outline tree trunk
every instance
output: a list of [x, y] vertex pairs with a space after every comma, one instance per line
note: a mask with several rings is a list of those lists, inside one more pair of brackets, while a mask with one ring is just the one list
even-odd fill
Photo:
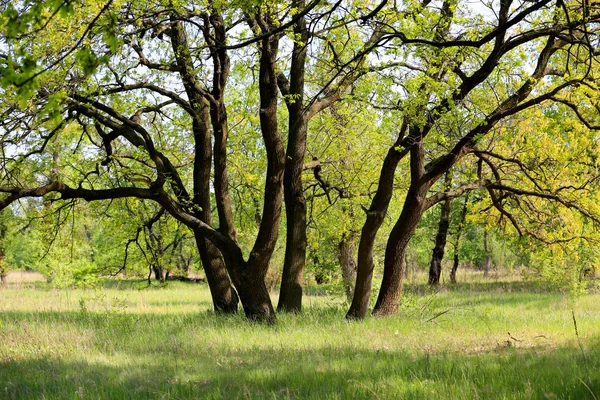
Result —
[[[211, 103], [210, 114], [206, 99], [198, 90], [199, 83], [195, 75], [186, 34], [181, 22], [173, 24], [173, 29], [169, 30], [173, 48], [185, 88], [193, 110], [191, 114], [195, 149], [193, 180], [194, 192], [192, 200], [196, 209], [194, 213], [199, 219], [208, 224], [212, 224], [210, 189], [210, 175], [213, 155], [212, 150], [210, 127], [211, 122], [215, 133], [215, 146], [217, 150], [215, 156], [215, 176], [216, 197], [219, 201], [219, 211], [224, 207], [221, 229], [230, 237], [235, 237], [235, 230], [229, 224], [231, 213], [227, 192], [225, 200], [219, 196], [223, 187], [227, 190], [226, 159], [225, 145], [227, 137], [227, 111], [222, 107], [223, 93], [229, 69], [229, 63], [225, 49], [213, 54], [213, 60], [215, 64], [213, 94], [218, 103]], [[215, 312], [236, 313], [239, 300], [238, 296], [231, 283], [226, 266], [221, 257], [220, 252], [211, 242], [205, 239], [199, 230], [194, 230], [194, 235], [211, 293]], [[216, 34], [223, 35], [219, 17], [213, 17]]]
[[373, 251], [376, 235], [384, 220], [393, 192], [394, 175], [398, 164], [403, 155], [398, 149], [401, 144], [402, 132], [396, 142], [388, 151], [381, 170], [376, 193], [367, 212], [366, 220], [361, 231], [358, 252], [358, 261], [356, 282], [353, 299], [346, 318], [351, 319], [361, 319], [365, 318], [369, 307], [372, 279], [374, 266], [373, 259]]
[[492, 264], [491, 250], [489, 245], [488, 236], [488, 232], [486, 229], [484, 232], [484, 249], [487, 255], [486, 257], [486, 261], [484, 267], [484, 277], [488, 277]]
[[7, 278], [6, 274], [2, 273], [0, 275], [0, 287], [5, 288], [8, 286]]
[[246, 272], [242, 276], [242, 282], [240, 286], [237, 286], [246, 317], [252, 321], [259, 322], [274, 323], [276, 320], [276, 316], [265, 280], [263, 275], [255, 273], [257, 267], [246, 262], [245, 268]]
[[239, 299], [237, 294], [232, 285], [219, 251], [211, 242], [207, 240], [198, 232], [194, 232], [197, 246], [205, 272], [207, 282], [209, 286], [215, 311], [218, 312], [231, 314], [237, 312]]
[[451, 204], [451, 200], [446, 200], [441, 205], [441, 213], [438, 228], [438, 230], [435, 241], [435, 246], [432, 253], [429, 274], [428, 284], [433, 285], [438, 285], [440, 281], [442, 262], [444, 255], [447, 236], [449, 228], [449, 222]]
[[457, 268], [458, 270], [459, 264], [459, 256], [457, 252], [455, 252], [454, 256], [453, 265], [450, 274], [450, 282], [454, 284], [457, 283], [456, 278]]
[[357, 265], [353, 254], [356, 247], [355, 238], [355, 234], [350, 233], [349, 237], [345, 233], [338, 246], [338, 257], [342, 273], [345, 291], [348, 301], [352, 301], [354, 293], [354, 285], [357, 273]]
[[486, 258], [486, 261], [484, 267], [484, 277], [488, 277], [492, 264], [492, 258], [489, 254]]
[[[194, 123], [195, 146], [194, 179], [194, 204], [200, 209], [196, 211], [197, 216], [204, 222], [210, 225], [212, 224], [210, 178], [212, 155], [211, 139], [209, 125], [208, 108], [204, 99], [198, 99], [203, 106], [199, 109], [198, 118]], [[237, 313], [239, 299], [227, 273], [227, 269], [219, 250], [209, 241], [204, 238], [198, 229], [194, 233], [197, 246], [210, 290], [215, 311], [225, 313]], [[224, 232], [229, 236], [236, 233], [233, 229], [228, 229]]]
[[456, 276], [457, 270], [459, 266], [459, 255], [460, 241], [462, 233], [466, 218], [468, 201], [468, 192], [465, 198], [464, 203], [456, 233], [456, 239], [454, 245], [454, 257], [453, 266], [450, 275], [450, 279], [451, 283], [456, 284]]
[[166, 269], [161, 266], [157, 265], [153, 265], [152, 268], [155, 278], [155, 279], [161, 283], [164, 283], [166, 279]]
[[[432, 254], [430, 265], [428, 284], [433, 285], [439, 285], [441, 274], [442, 263], [445, 251], [445, 248], [450, 222], [451, 199], [446, 199], [441, 205], [441, 212], [438, 227], [438, 231], [436, 235], [435, 244]], [[449, 170], [445, 175], [444, 190], [447, 191], [451, 190], [452, 175]]]
[[[278, 306], [277, 311], [300, 312], [302, 304], [302, 285], [305, 267], [307, 242], [306, 223], [306, 203], [303, 192], [302, 173], [306, 149], [307, 131], [307, 117], [304, 106], [304, 85], [305, 67], [308, 39], [305, 18], [300, 18], [294, 27], [294, 32], [297, 36], [292, 54], [290, 79], [287, 106], [289, 114], [288, 131], [288, 141], [285, 162], [284, 185], [284, 195], [286, 210], [286, 243], [284, 265]], [[304, 0], [296, 0], [294, 6], [300, 9], [304, 8]]]
[[269, 259], [261, 258], [251, 255], [249, 261], [244, 261], [241, 249], [238, 247], [232, 247], [230, 251], [222, 253], [233, 283], [236, 288], [246, 316], [250, 321], [260, 322], [273, 323], [277, 320], [265, 280], [265, 275], [266, 271], [264, 263], [266, 259], [267, 267]]
[[[261, 41], [259, 80], [260, 104], [259, 114], [261, 131], [267, 156], [267, 167], [262, 218], [257, 236], [247, 262], [243, 261], [241, 249], [233, 254], [223, 254], [227, 263], [246, 315], [250, 320], [271, 323], [275, 322], [276, 318], [265, 279], [273, 252], [277, 241], [283, 200], [283, 178], [285, 167], [285, 151], [282, 138], [278, 128], [277, 114], [278, 96], [276, 65], [279, 41], [278, 35], [270, 35]], [[260, 27], [266, 32], [273, 27], [271, 19], [267, 16], [267, 26]]]
[[381, 316], [393, 314], [397, 312], [399, 304], [399, 299], [404, 275], [404, 271], [406, 259], [405, 256], [408, 244], [423, 214], [425, 205], [426, 195], [430, 186], [427, 184], [417, 185], [410, 188], [407, 194], [401, 214], [398, 220], [392, 230], [386, 248], [384, 264], [384, 272], [380, 292], [373, 311], [373, 315], [377, 316]]

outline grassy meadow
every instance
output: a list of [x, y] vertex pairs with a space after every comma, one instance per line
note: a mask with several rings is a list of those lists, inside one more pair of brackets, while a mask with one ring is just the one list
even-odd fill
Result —
[[165, 287], [147, 287], [143, 281], [109, 281], [100, 289], [51, 289], [42, 282], [13, 282], [0, 291], [0, 399], [284, 399], [288, 398], [333, 399], [600, 399], [600, 294], [594, 292], [574, 298], [521, 280], [497, 278], [479, 279], [434, 291], [414, 282], [407, 283], [399, 315], [351, 323], [343, 319], [347, 306], [342, 297], [317, 287], [308, 288], [302, 315], [280, 315], [275, 327], [248, 323], [242, 315], [226, 317], [210, 313], [210, 297], [206, 285], [172, 282]]

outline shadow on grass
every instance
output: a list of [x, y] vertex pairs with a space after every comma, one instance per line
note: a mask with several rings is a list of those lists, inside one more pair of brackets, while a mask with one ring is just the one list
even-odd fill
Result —
[[488, 280], [488, 281], [456, 283], [457, 284], [445, 284], [438, 287], [432, 287], [425, 283], [406, 283], [403, 290], [416, 294], [424, 294], [433, 292], [439, 290], [462, 293], [484, 292], [503, 293], [561, 293], [561, 291], [551, 285], [533, 281], [514, 281]]
[[139, 399], [172, 398], [182, 399], [283, 398], [405, 398], [479, 398], [592, 399], [600, 393], [599, 353], [588, 354], [587, 361], [583, 361], [577, 349], [565, 348], [538, 354], [535, 350], [505, 349], [472, 355], [463, 355], [451, 353], [433, 353], [416, 356], [403, 352], [363, 351], [340, 346], [301, 351], [263, 350], [232, 352], [214, 357], [198, 354], [188, 358], [177, 360], [174, 354], [151, 359], [136, 360], [124, 366], [111, 365], [110, 358], [105, 362], [72, 361], [61, 359], [32, 359], [0, 363], [0, 399], [64, 399], [68, 398]]

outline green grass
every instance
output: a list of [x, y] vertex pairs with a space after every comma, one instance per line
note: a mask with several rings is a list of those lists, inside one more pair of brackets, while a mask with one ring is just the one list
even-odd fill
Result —
[[[305, 398], [322, 399], [382, 398], [481, 399], [600, 399], [600, 294], [590, 294], [574, 299], [520, 282], [464, 284], [434, 293], [419, 285], [408, 285], [399, 316], [348, 323], [343, 318], [346, 308], [341, 299], [316, 289], [305, 299], [306, 311], [301, 315], [280, 315], [276, 326], [249, 324], [242, 316], [224, 317], [210, 313], [210, 297], [205, 285], [172, 282], [165, 288], [142, 289], [143, 283], [116, 284], [112, 283], [103, 289], [54, 290], [43, 286], [0, 289], [0, 399], [233, 399]], [[575, 334], [572, 311], [576, 314], [579, 338]], [[509, 339], [508, 332], [519, 341]]]

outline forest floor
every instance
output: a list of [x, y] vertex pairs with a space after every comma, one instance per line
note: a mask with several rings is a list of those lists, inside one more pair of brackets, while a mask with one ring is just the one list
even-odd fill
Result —
[[109, 281], [99, 289], [51, 289], [41, 282], [14, 282], [0, 292], [0, 399], [268, 399], [273, 398], [352, 399], [600, 399], [600, 292], [593, 292], [575, 297], [545, 289], [534, 283], [496, 277], [431, 290], [409, 279], [398, 316], [349, 322], [344, 319], [347, 305], [342, 297], [322, 288], [308, 288], [301, 315], [279, 315], [277, 325], [269, 326], [248, 323], [242, 315], [225, 317], [210, 312], [210, 297], [206, 284], [171, 282], [165, 287], [147, 285], [141, 281]]

